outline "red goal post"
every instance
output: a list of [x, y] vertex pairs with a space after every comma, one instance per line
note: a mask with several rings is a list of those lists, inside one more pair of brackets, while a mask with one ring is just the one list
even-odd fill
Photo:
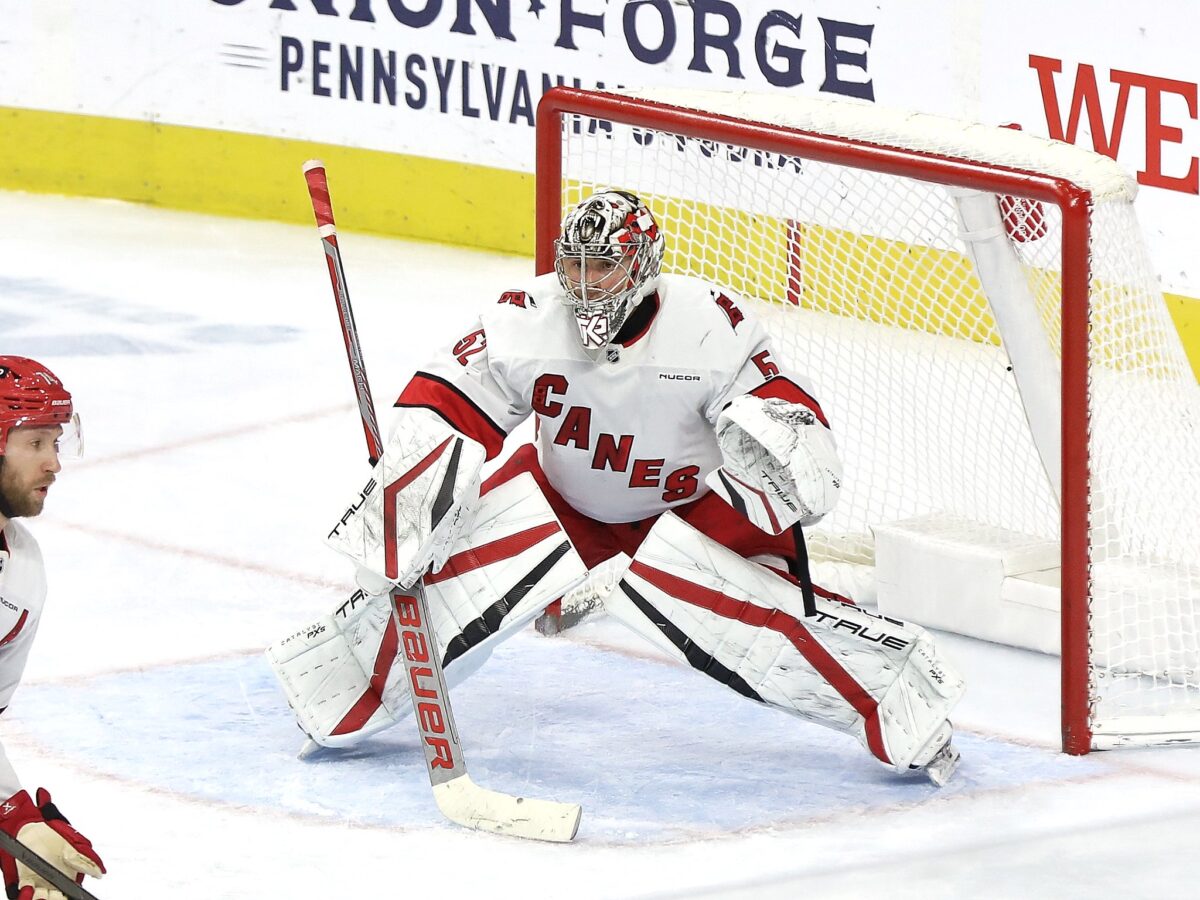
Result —
[[[753, 303], [823, 397], [888, 357], [844, 398], [834, 391], [832, 421], [847, 456], [847, 472], [850, 511], [823, 524], [826, 549], [856, 565], [881, 566], [880, 536], [897, 520], [902, 541], [921, 528], [964, 522], [961, 556], [977, 541], [1007, 569], [1027, 543], [1052, 545], [1057, 565], [1017, 575], [1061, 586], [1062, 734], [1065, 752], [1200, 738], [1200, 685], [1195, 672], [1197, 620], [1190, 606], [1200, 590], [1199, 502], [1180, 530], [1142, 529], [1163, 494], [1133, 499], [1147, 473], [1095, 470], [1094, 457], [1115, 468], [1129, 467], [1120, 444], [1139, 439], [1138, 421], [1110, 441], [1096, 431], [1111, 426], [1108, 400], [1130, 388], [1152, 398], [1160, 374], [1188, 409], [1166, 425], [1184, 432], [1198, 405], [1195, 384], [1149, 272], [1132, 217], [1133, 181], [1110, 160], [1074, 147], [1006, 130], [843, 103], [694, 92], [608, 93], [558, 87], [544, 95], [537, 118], [537, 271], [553, 270], [553, 244], [563, 212], [593, 186], [615, 186], [641, 194], [666, 227], [669, 270], [722, 282]], [[939, 360], [918, 389], [929, 405], [883, 429], [873, 425], [915, 394], [895, 373], [927, 358]], [[1007, 416], [1005, 430], [985, 442], [999, 448], [997, 464], [983, 460], [995, 447], [961, 447], [943, 472], [936, 450]], [[1200, 499], [1196, 436], [1172, 432], [1165, 442], [1197, 453], [1181, 460], [1184, 499]], [[1096, 342], [1124, 346], [1123, 328], [1159, 343], [1118, 358]], [[958, 495], [980, 495], [965, 505], [936, 495], [943, 481]], [[1098, 266], [1115, 242], [1131, 261]], [[862, 412], [880, 394], [897, 397], [883, 412]], [[1129, 587], [1148, 569], [1153, 588], [1146, 597]], [[1108, 229], [1116, 208], [1117, 238], [1097, 236], [1098, 217]], [[995, 388], [998, 352], [1008, 354], [1004, 383]], [[911, 423], [943, 436], [935, 439], [902, 433]], [[1174, 604], [1167, 623], [1145, 604]], [[1014, 229], [1013, 207], [1037, 222]], [[903, 486], [929, 477], [930, 491]], [[862, 336], [867, 350], [847, 349]], [[1011, 236], [995, 235], [1000, 220]]]

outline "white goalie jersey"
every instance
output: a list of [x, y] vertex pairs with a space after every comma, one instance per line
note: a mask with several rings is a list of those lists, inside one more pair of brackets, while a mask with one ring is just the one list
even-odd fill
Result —
[[763, 327], [732, 294], [696, 278], [662, 275], [657, 292], [645, 298], [629, 317], [632, 334], [622, 343], [612, 343], [599, 361], [588, 356], [580, 345], [577, 326], [555, 275], [534, 278], [524, 289], [505, 292], [456, 343], [436, 356], [405, 388], [396, 406], [432, 408], [455, 428], [483, 444], [490, 459], [498, 455], [505, 436], [531, 414], [535, 415], [540, 463], [551, 484], [574, 509], [602, 523], [637, 521], [694, 500], [708, 491], [704, 478], [722, 462], [714, 428], [718, 414], [737, 396], [749, 393], [799, 404], [810, 409], [826, 429], [828, 424], [807, 383], [780, 370]]

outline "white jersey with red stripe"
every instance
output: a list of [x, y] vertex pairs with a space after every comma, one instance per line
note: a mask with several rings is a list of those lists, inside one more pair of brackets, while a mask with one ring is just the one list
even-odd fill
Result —
[[[39, 546], [30, 532], [16, 520], [9, 520], [0, 531], [0, 711], [7, 707], [21, 679], [40, 619], [47, 592], [45, 569]], [[19, 780], [0, 747], [0, 798], [7, 797], [20, 790]]]
[[574, 509], [600, 522], [619, 523], [644, 519], [707, 494], [704, 476], [722, 462], [713, 426], [719, 412], [736, 396], [749, 392], [803, 404], [825, 420], [806, 383], [782, 373], [764, 328], [733, 293], [693, 277], [663, 275], [656, 291], [630, 314], [626, 329], [635, 332], [593, 360], [582, 348], [574, 315], [554, 274], [534, 278], [524, 289], [505, 292], [462, 337], [416, 374], [396, 405], [432, 407], [454, 427], [484, 444], [490, 460], [499, 453], [504, 437], [532, 413], [536, 418], [539, 461], [551, 484]]

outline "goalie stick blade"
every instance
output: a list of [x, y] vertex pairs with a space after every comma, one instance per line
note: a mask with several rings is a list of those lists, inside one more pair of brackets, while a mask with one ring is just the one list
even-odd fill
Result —
[[310, 758], [320, 753], [325, 748], [311, 738], [307, 738], [297, 754], [297, 759], [302, 761]]
[[535, 799], [515, 797], [481, 787], [473, 783], [468, 775], [464, 775], [434, 786], [433, 791], [438, 806], [448, 819], [466, 827], [515, 837], [553, 842], [569, 842], [576, 836], [583, 810], [580, 805]]

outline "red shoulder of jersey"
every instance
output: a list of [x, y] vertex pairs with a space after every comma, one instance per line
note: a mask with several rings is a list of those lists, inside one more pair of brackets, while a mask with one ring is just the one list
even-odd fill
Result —
[[433, 374], [417, 371], [394, 405], [398, 407], [425, 407], [436, 413], [453, 428], [479, 442], [485, 448], [487, 460], [498, 456], [507, 434], [477, 404], [450, 382]]
[[502, 293], [498, 301], [498, 305], [509, 305], [518, 307], [523, 309], [536, 308], [537, 304], [532, 295], [525, 291], [515, 290]]
[[739, 324], [744, 321], [745, 315], [730, 297], [726, 294], [718, 289], [714, 288], [710, 292], [716, 304], [721, 310], [729, 322], [731, 328], [735, 333]]
[[770, 378], [763, 384], [748, 393], [766, 399], [772, 398], [781, 399], [803, 406], [812, 411], [816, 417], [826, 428], [830, 427], [825, 415], [816, 399], [785, 376], [778, 375]]

